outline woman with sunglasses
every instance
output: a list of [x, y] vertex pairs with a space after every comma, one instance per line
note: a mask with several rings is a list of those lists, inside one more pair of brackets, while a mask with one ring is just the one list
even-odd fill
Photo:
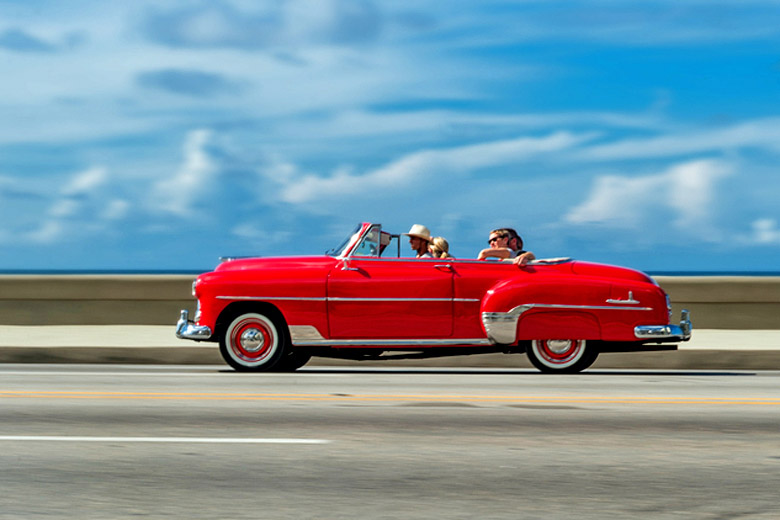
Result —
[[483, 260], [489, 258], [495, 258], [499, 260], [511, 259], [516, 264], [520, 266], [526, 265], [530, 261], [536, 259], [535, 255], [531, 252], [523, 250], [523, 240], [513, 228], [499, 228], [491, 231], [489, 235], [488, 243], [490, 247], [481, 251], [476, 259]]

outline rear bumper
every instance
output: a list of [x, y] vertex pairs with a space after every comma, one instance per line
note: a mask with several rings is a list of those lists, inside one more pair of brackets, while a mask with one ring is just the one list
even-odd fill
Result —
[[182, 310], [181, 314], [176, 326], [176, 337], [183, 339], [187, 339], [201, 341], [210, 339], [212, 335], [212, 330], [206, 326], [200, 326], [190, 322], [188, 316], [189, 314], [187, 310]]
[[658, 325], [636, 326], [634, 330], [635, 337], [639, 339], [661, 342], [687, 341], [691, 338], [692, 324], [689, 318], [690, 314], [688, 310], [682, 310], [681, 315], [681, 320], [679, 325]]

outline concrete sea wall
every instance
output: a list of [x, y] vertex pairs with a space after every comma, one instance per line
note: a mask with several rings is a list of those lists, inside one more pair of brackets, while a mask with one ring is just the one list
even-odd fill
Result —
[[[1, 275], [0, 280], [0, 325], [170, 325], [176, 322], [180, 309], [194, 310], [194, 301], [190, 293], [194, 275]], [[681, 308], [688, 308], [691, 312], [694, 328], [755, 330], [780, 329], [780, 277], [701, 276], [693, 277], [659, 276], [655, 278], [672, 298], [675, 319]]]

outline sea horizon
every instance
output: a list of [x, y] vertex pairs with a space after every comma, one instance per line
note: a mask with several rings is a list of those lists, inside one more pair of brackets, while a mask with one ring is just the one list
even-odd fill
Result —
[[[0, 269], [0, 275], [195, 275], [212, 271], [214, 267], [200, 269], [162, 269], [158, 270], [142, 269]], [[773, 276], [780, 276], [780, 271], [753, 271], [719, 270], [706, 271], [702, 270], [650, 270], [636, 269], [651, 276], [743, 276], [750, 277]]]

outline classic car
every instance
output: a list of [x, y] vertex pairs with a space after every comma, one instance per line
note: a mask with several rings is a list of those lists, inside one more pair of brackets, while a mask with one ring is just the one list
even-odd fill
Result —
[[362, 223], [335, 249], [322, 256], [261, 258], [227, 258], [213, 271], [199, 275], [192, 285], [197, 304], [193, 321], [184, 309], [175, 328], [178, 338], [217, 342], [225, 362], [238, 371], [290, 371], [302, 367], [313, 356], [366, 360], [430, 357], [494, 352], [525, 353], [536, 368], [547, 373], [575, 373], [590, 367], [600, 353], [677, 349], [674, 343], [690, 339], [692, 322], [684, 309], [679, 324], [671, 324], [671, 299], [650, 276], [636, 270], [567, 259], [536, 260], [523, 267], [507, 262], [466, 259], [404, 258], [408, 248], [401, 235], [385, 232], [380, 224]]

